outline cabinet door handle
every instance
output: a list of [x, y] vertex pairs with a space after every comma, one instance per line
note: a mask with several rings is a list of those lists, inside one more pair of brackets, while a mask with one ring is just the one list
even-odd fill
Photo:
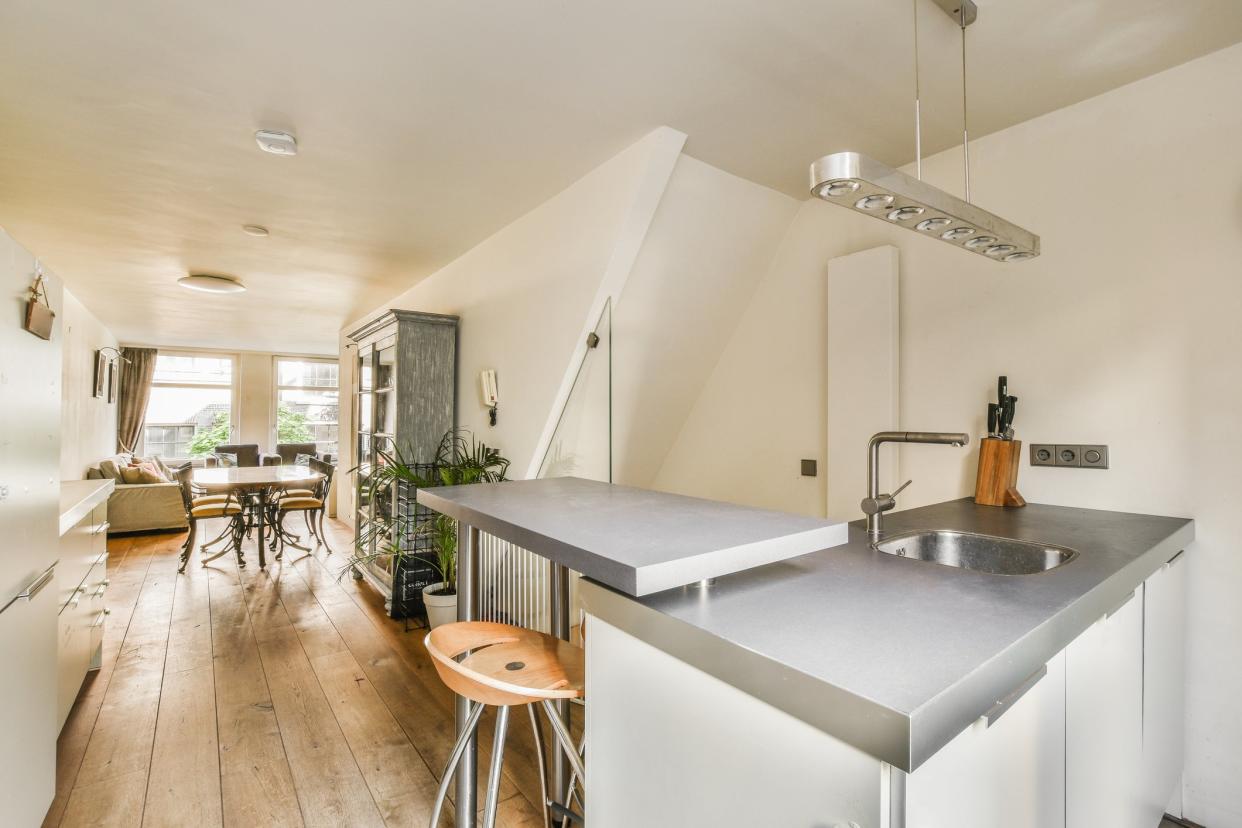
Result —
[[108, 610], [102, 610], [91, 625], [92, 630], [103, 626], [108, 615], [110, 614]]
[[92, 596], [94, 598], [101, 598], [104, 594], [107, 588], [108, 584], [106, 581], [100, 583], [95, 591]]
[[106, 521], [94, 527], [91, 533], [93, 535], [97, 535], [102, 533], [106, 533], [110, 527], [110, 523]]
[[1046, 663], [1028, 677], [1016, 688], [990, 708], [984, 715], [988, 727], [992, 726], [1006, 712], [1041, 680], [1045, 677], [1048, 671]]
[[18, 598], [23, 598], [30, 602], [53, 578], [56, 562], [44, 572], [37, 578], [29, 584], [23, 592], [19, 593]]
[[52, 580], [55, 567], [60, 561], [56, 561], [34, 580], [23, 590], [9, 599], [0, 606], [0, 613], [2, 613], [20, 599], [24, 599], [29, 602]]

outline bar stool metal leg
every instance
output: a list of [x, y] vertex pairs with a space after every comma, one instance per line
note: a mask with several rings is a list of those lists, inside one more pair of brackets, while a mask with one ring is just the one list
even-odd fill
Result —
[[495, 726], [494, 744], [492, 753], [484, 815], [484, 828], [494, 828], [500, 792], [504, 750], [510, 708], [506, 705], [497, 707], [497, 716]]
[[545, 699], [541, 701], [547, 714], [554, 733], [562, 749], [563, 753], [569, 761], [574, 771], [580, 779], [585, 780], [585, 771], [582, 759], [578, 754], [570, 734], [563, 721], [558, 714], [552, 701]]
[[[457, 580], [458, 606], [458, 621], [478, 620], [480, 609], [479, 571], [480, 567], [479, 529], [459, 521], [458, 529], [459, 545]], [[467, 741], [458, 775], [455, 800], [456, 806], [456, 818], [455, 823], [458, 828], [475, 828], [476, 823], [477, 783], [477, 740], [471, 737]], [[470, 708], [470, 700], [458, 695], [455, 700], [456, 729], [459, 734], [467, 732], [466, 721]]]
[[475, 704], [467, 717], [464, 730], [455, 744], [443, 777], [440, 783], [434, 803], [428, 828], [436, 828], [447, 792], [455, 771], [467, 746], [473, 737], [479, 723], [485, 704]]
[[[570, 635], [570, 623], [569, 568], [563, 565], [549, 561], [549, 608], [550, 634], [568, 642]], [[569, 769], [562, 751], [553, 751], [550, 785], [551, 799], [562, 804], [567, 804], [569, 790], [568, 785]], [[561, 700], [554, 703], [544, 703], [549, 716], [555, 716], [563, 726], [568, 727], [571, 706], [567, 700]]]
[[548, 805], [549, 795], [547, 777], [546, 762], [543, 735], [533, 703], [525, 705], [529, 715], [532, 729], [541, 788], [540, 810], [542, 815], [544, 828], [549, 828], [549, 810]]

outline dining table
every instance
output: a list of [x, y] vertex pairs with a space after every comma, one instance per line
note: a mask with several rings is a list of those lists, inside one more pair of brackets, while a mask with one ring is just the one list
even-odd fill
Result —
[[266, 566], [265, 549], [266, 506], [270, 495], [274, 490], [296, 488], [313, 489], [325, 476], [307, 466], [297, 465], [274, 465], [245, 467], [238, 466], [201, 468], [193, 470], [192, 486], [212, 494], [234, 493], [241, 499], [248, 494], [254, 494], [257, 500], [256, 521], [259, 565], [262, 570]]

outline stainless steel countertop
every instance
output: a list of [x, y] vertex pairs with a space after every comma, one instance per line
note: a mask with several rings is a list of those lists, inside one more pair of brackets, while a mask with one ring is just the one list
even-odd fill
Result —
[[1121, 604], [1138, 585], [1191, 542], [1195, 533], [1192, 520], [1034, 504], [1018, 509], [979, 506], [966, 499], [886, 515], [885, 535], [918, 529], [952, 529], [1067, 546], [1081, 553], [1074, 561], [1044, 573], [1015, 576], [985, 574], [881, 553], [870, 548], [861, 521], [850, 525], [849, 543], [718, 579], [712, 585], [682, 587], [635, 600], [584, 579], [581, 592], [587, 611], [668, 653], [904, 771], [914, 770], [1097, 620]]
[[849, 532], [845, 523], [568, 477], [419, 489], [419, 503], [523, 547], [625, 593], [640, 596], [782, 560], [845, 543]]

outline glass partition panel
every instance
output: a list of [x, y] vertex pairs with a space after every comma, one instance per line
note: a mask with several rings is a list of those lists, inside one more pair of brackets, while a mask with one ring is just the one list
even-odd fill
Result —
[[611, 301], [604, 307], [588, 342], [588, 347], [577, 370], [575, 380], [539, 469], [538, 478], [572, 476], [611, 482], [612, 476]]

